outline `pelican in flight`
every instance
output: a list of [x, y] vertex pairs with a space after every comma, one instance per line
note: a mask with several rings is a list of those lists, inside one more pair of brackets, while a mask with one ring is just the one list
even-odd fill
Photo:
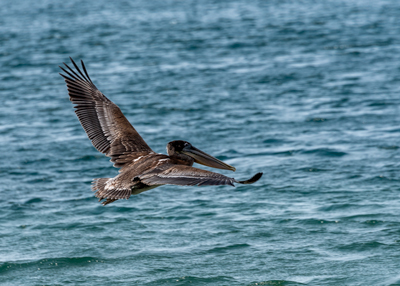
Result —
[[60, 66], [66, 75], [59, 73], [65, 79], [70, 99], [74, 105], [75, 110], [80, 122], [96, 150], [110, 157], [115, 167], [120, 168], [118, 176], [111, 178], [97, 178], [93, 180], [92, 190], [97, 191], [95, 195], [104, 206], [120, 199], [128, 199], [131, 195], [135, 195], [162, 185], [198, 186], [209, 185], [218, 185], [251, 184], [261, 179], [262, 173], [258, 173], [248, 180], [239, 181], [221, 174], [191, 167], [195, 163], [215, 168], [235, 171], [235, 168], [198, 149], [188, 142], [181, 140], [170, 141], [167, 145], [167, 155], [156, 153], [150, 148], [122, 113], [120, 108], [99, 91], [90, 78], [82, 59], [81, 63], [84, 75], [75, 62], [70, 58], [76, 72], [65, 63], [67, 70]]

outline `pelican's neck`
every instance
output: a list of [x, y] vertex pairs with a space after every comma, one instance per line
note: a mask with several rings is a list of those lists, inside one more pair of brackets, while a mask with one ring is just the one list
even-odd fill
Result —
[[194, 162], [194, 159], [191, 157], [187, 155], [183, 154], [174, 153], [174, 154], [169, 155], [170, 159], [176, 163], [176, 164], [192, 166]]

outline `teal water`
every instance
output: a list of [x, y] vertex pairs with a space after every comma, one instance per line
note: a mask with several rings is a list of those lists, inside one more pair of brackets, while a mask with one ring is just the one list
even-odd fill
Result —
[[[313, 0], [291, 1], [119, 1], [115, 4], [108, 1], [4, 1], [0, 1], [0, 195], [0, 285], [400, 285], [400, 51], [400, 1], [319, 1]], [[116, 103], [156, 153], [165, 153], [166, 142], [183, 139], [236, 167], [235, 178], [246, 179], [258, 171], [264, 171], [263, 179], [253, 185], [196, 187], [164, 186], [104, 207], [99, 204], [90, 189], [91, 178], [115, 176], [118, 172], [105, 157], [94, 149], [76, 118], [58, 67], [70, 57], [84, 60], [92, 79], [101, 91]], [[229, 171], [217, 170], [225, 175], [234, 176]]]

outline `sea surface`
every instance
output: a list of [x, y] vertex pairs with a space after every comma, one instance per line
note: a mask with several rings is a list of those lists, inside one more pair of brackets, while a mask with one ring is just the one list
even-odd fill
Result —
[[[318, 0], [146, 1], [19, 1], [1, 0], [0, 8], [0, 285], [246, 285], [400, 285], [400, 0]], [[91, 179], [118, 175], [109, 160], [92, 146], [76, 117], [58, 66], [70, 58], [84, 60], [92, 80], [103, 93], [115, 102], [154, 151], [164, 153], [167, 142], [182, 139], [236, 167], [238, 171], [215, 170], [240, 180], [248, 179], [257, 172], [264, 172], [262, 179], [253, 185], [192, 187], [164, 186], [103, 207], [91, 191]]]

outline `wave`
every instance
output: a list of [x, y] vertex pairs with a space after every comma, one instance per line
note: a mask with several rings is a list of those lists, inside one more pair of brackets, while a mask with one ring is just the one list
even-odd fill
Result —
[[4, 273], [6, 271], [18, 270], [22, 270], [30, 268], [35, 268], [39, 269], [41, 268], [62, 267], [66, 267], [87, 265], [91, 263], [104, 263], [104, 259], [96, 257], [86, 256], [88, 257], [71, 257], [49, 258], [45, 258], [38, 260], [31, 261], [11, 262], [5, 262], [0, 265], [0, 273]]

